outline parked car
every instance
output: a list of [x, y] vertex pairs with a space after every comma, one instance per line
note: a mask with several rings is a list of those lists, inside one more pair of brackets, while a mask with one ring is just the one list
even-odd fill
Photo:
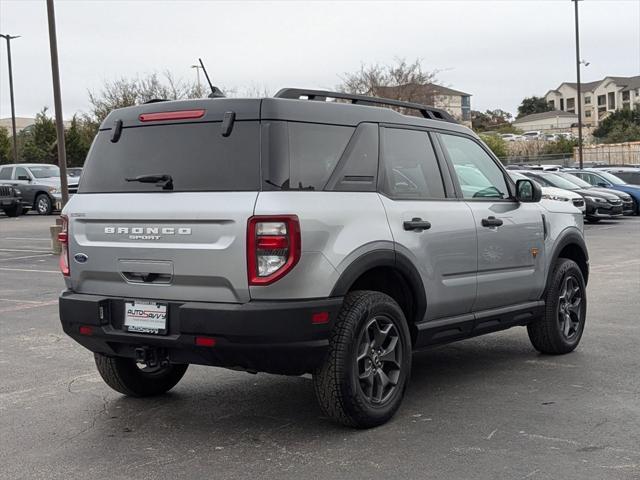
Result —
[[529, 165], [527, 169], [535, 170], [552, 171], [559, 171], [563, 169], [563, 166], [558, 164], [540, 165]]
[[582, 188], [575, 183], [559, 175], [560, 172], [548, 172], [527, 170], [519, 172], [545, 186], [554, 187], [574, 192], [580, 194], [584, 198], [586, 205], [585, 219], [589, 222], [594, 223], [599, 221], [603, 218], [609, 218], [618, 217], [623, 215], [623, 209], [622, 202], [619, 197], [613, 194], [600, 191], [596, 191], [592, 188]]
[[72, 178], [77, 179], [81, 176], [83, 168], [79, 167], [69, 167], [71, 168], [67, 168], [67, 175]]
[[504, 133], [506, 134], [501, 134], [501, 138], [506, 141], [510, 142], [523, 140], [523, 137], [520, 135], [509, 133]]
[[[533, 347], [546, 354], [566, 354], [578, 346], [584, 327], [589, 260], [583, 236], [582, 214], [571, 205], [554, 201], [551, 210], [540, 203], [542, 193], [537, 183], [522, 178], [515, 183], [488, 147], [469, 129], [457, 123], [446, 111], [411, 103], [324, 91], [284, 89], [269, 99], [200, 99], [146, 104], [112, 111], [103, 122], [87, 158], [79, 191], [64, 208], [61, 266], [67, 289], [60, 297], [60, 316], [64, 332], [95, 354], [96, 367], [106, 383], [119, 392], [133, 396], [159, 395], [176, 386], [191, 363], [292, 375], [312, 373], [316, 395], [324, 414], [345, 425], [366, 428], [389, 421], [399, 407], [411, 374], [412, 351], [525, 324]], [[456, 166], [473, 167], [482, 175], [462, 187]], [[391, 105], [416, 110], [423, 118], [401, 114], [383, 106]], [[324, 102], [327, 97], [351, 102]]]
[[609, 173], [624, 181], [628, 184], [635, 185], [640, 185], [640, 168], [636, 167], [600, 167], [596, 170], [601, 170]]
[[569, 132], [560, 132], [555, 134], [557, 138], [558, 139], [562, 138], [568, 140], [575, 140], [575, 136], [573, 133]]
[[[584, 198], [579, 194], [572, 191], [548, 186], [540, 185], [542, 193], [542, 201], [549, 201], [570, 202], [575, 207], [584, 215], [586, 214], [586, 206]], [[520, 179], [527, 179], [528, 177], [517, 171], [510, 171], [509, 175], [516, 181]]]
[[589, 189], [592, 191], [597, 191], [616, 195], [622, 201], [623, 211], [623, 215], [634, 215], [637, 209], [636, 204], [632, 196], [622, 191], [601, 187], [595, 187], [570, 172], [566, 170], [561, 172], [555, 172], [560, 176], [576, 184], [580, 187]]
[[522, 134], [523, 139], [526, 140], [538, 140], [542, 139], [542, 132], [540, 131], [527, 131]]
[[23, 212], [23, 203], [20, 189], [9, 184], [0, 183], [0, 207], [8, 217], [14, 217], [20, 216]]
[[613, 190], [624, 192], [632, 197], [635, 203], [635, 210], [636, 214], [640, 214], [640, 185], [629, 184], [624, 180], [606, 171], [599, 169], [590, 169], [574, 170], [567, 170], [567, 173], [570, 173], [578, 177], [592, 185]]
[[547, 141], [557, 141], [560, 137], [556, 134], [551, 134], [547, 133], [549, 134], [544, 134], [541, 138], [542, 140]]
[[[24, 203], [26, 204], [24, 214], [32, 208], [42, 215], [49, 215], [55, 210], [61, 210], [61, 200], [60, 171], [58, 166], [50, 164], [12, 164], [0, 166], [0, 182], [6, 182], [18, 187], [22, 193]], [[68, 178], [69, 193], [73, 194], [77, 191], [78, 179]]]

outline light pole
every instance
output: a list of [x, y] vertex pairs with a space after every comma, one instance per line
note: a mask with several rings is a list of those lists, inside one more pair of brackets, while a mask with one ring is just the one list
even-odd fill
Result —
[[582, 0], [571, 0], [574, 2], [575, 18], [576, 53], [577, 88], [578, 119], [578, 142], [579, 164], [579, 168], [583, 169], [583, 154], [582, 121], [582, 109], [581, 86], [581, 80], [580, 71], [581, 65], [579, 39], [579, 13], [578, 2]]
[[199, 93], [201, 90], [200, 71], [200, 69], [203, 68], [199, 65], [195, 65], [195, 64], [190, 67], [191, 68], [195, 68], [197, 73], [197, 82]]
[[60, 169], [60, 175], [62, 195], [62, 207], [65, 206], [68, 200], [68, 184], [66, 164], [66, 154], [64, 133], [63, 112], [61, 103], [60, 82], [57, 45], [57, 41], [55, 19], [55, 12], [53, 0], [47, 0], [47, 6], [49, 37], [50, 46], [53, 87], [55, 114], [57, 138], [58, 164]]
[[14, 95], [13, 86], [12, 67], [11, 54], [10, 41], [13, 39], [20, 38], [20, 36], [13, 36], [5, 34], [0, 34], [0, 37], [5, 38], [7, 44], [8, 66], [11, 110], [12, 122], [13, 148], [14, 159], [14, 163], [18, 163], [17, 142], [17, 137], [15, 115]]

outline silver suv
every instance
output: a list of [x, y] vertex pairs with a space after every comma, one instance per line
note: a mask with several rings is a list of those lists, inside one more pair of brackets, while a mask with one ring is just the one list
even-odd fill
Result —
[[[588, 262], [580, 210], [561, 202], [540, 203], [540, 186], [526, 178], [515, 182], [477, 136], [441, 110], [416, 104], [332, 92], [284, 89], [270, 99], [208, 99], [154, 103], [113, 111], [102, 124], [89, 154], [78, 191], [65, 208], [61, 267], [68, 289], [60, 296], [60, 315], [64, 331], [95, 354], [96, 366], [107, 384], [128, 396], [161, 395], [177, 384], [191, 363], [291, 375], [312, 374], [319, 404], [326, 415], [346, 425], [363, 428], [381, 425], [398, 410], [408, 382], [414, 350], [525, 325], [534, 348], [546, 354], [566, 354], [578, 346], [585, 324]], [[457, 171], [474, 171], [461, 183]]]

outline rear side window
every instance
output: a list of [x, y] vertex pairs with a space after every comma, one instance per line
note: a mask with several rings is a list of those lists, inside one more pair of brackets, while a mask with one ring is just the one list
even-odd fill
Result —
[[263, 137], [266, 150], [264, 172], [264, 180], [266, 184], [278, 189], [289, 190], [323, 190], [343, 153], [355, 129], [352, 127], [294, 122], [280, 122], [276, 121], [267, 123]]
[[11, 179], [11, 177], [12, 167], [4, 167], [0, 169], [0, 180], [7, 180]]
[[257, 121], [237, 121], [230, 136], [222, 137], [219, 122], [161, 125], [124, 128], [118, 142], [111, 142], [111, 130], [100, 131], [91, 147], [80, 184], [79, 193], [140, 192], [157, 192], [162, 191], [158, 184], [129, 181], [125, 179], [145, 175], [171, 175], [173, 182], [173, 191], [248, 191], [260, 189], [260, 127]]
[[423, 131], [392, 128], [382, 128], [381, 133], [382, 156], [384, 165], [384, 179], [382, 188], [384, 192], [392, 198], [403, 199], [440, 199], [445, 198], [445, 194], [442, 177], [433, 147], [428, 133]]

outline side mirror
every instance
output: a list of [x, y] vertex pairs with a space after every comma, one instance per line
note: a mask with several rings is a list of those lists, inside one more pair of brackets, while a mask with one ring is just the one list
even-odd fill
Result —
[[25, 181], [30, 181], [30, 178], [28, 176], [24, 175], [19, 175], [18, 178], [18, 180]]
[[603, 182], [599, 182], [598, 181], [597, 186], [606, 188], [610, 186], [607, 183]]
[[533, 203], [541, 201], [542, 196], [542, 192], [540, 186], [531, 180], [525, 179], [521, 179], [516, 181], [516, 198], [519, 202], [528, 203]]

